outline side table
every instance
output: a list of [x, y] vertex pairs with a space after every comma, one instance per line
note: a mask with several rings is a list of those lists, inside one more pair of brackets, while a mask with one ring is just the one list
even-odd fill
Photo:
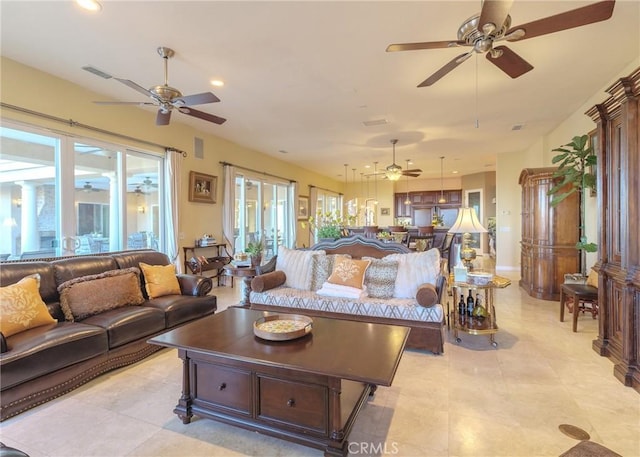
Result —
[[224, 274], [228, 276], [242, 278], [243, 287], [242, 298], [239, 304], [246, 307], [250, 306], [250, 301], [251, 281], [256, 275], [256, 269], [253, 267], [237, 267], [231, 264], [228, 264], [223, 267]]
[[[458, 335], [459, 330], [460, 331], [473, 335], [489, 334], [492, 347], [497, 347], [498, 343], [494, 340], [494, 335], [498, 330], [496, 319], [496, 313], [494, 303], [494, 290], [498, 288], [504, 288], [510, 285], [510, 280], [499, 276], [494, 276], [493, 280], [484, 285], [478, 285], [465, 282], [455, 281], [452, 284], [453, 316], [453, 322], [454, 336], [458, 344], [461, 340]], [[466, 316], [461, 316], [458, 311], [457, 303], [461, 295], [465, 297], [464, 289], [469, 290], [484, 291], [484, 305], [488, 313], [487, 317], [481, 318]]]

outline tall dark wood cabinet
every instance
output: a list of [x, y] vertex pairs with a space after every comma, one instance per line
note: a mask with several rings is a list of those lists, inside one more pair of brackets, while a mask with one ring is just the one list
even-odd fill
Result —
[[618, 380], [640, 392], [640, 118], [640, 67], [630, 75], [615, 82], [607, 91], [611, 96], [585, 113], [597, 123], [595, 139], [598, 157], [597, 173], [598, 185], [599, 249], [596, 269], [599, 273], [599, 334], [592, 347], [600, 354], [609, 358], [614, 364], [614, 375]]
[[550, 206], [551, 197], [546, 194], [559, 180], [552, 176], [556, 168], [523, 169], [518, 182], [522, 187], [522, 228], [521, 251], [521, 276], [520, 285], [530, 296], [545, 300], [559, 300], [561, 287], [565, 273], [575, 273], [580, 271], [580, 253], [575, 247], [579, 237], [579, 196], [576, 192], [555, 207]]

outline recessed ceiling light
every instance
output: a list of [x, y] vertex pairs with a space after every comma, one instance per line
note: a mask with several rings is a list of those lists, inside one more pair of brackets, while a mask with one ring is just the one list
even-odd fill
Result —
[[102, 9], [102, 5], [96, 0], [75, 0], [77, 5], [86, 10], [94, 12], [100, 11]]
[[372, 167], [370, 165], [366, 165], [365, 164], [364, 168], [368, 169]]
[[459, 171], [456, 170], [452, 171], [452, 174], [458, 174], [458, 172]]
[[211, 85], [212, 85], [216, 87], [223, 87], [224, 85], [224, 81], [215, 79], [210, 81]]

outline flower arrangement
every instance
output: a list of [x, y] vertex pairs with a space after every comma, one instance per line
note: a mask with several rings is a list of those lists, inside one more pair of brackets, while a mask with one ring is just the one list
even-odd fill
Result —
[[[309, 225], [311, 230], [314, 230], [318, 239], [327, 238], [331, 238], [336, 239], [342, 236], [343, 227], [349, 222], [349, 217], [344, 218], [336, 211], [329, 211], [324, 213], [319, 210], [314, 218], [313, 216], [309, 218]], [[307, 225], [303, 222], [302, 224], [303, 228]]]

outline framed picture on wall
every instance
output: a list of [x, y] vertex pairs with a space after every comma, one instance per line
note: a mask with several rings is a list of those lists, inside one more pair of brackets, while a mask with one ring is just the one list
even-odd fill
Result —
[[298, 196], [297, 216], [297, 220], [308, 220], [309, 216], [309, 196]]
[[381, 208], [380, 210], [380, 214], [383, 216], [389, 216], [390, 214], [390, 208]]
[[189, 188], [189, 201], [193, 202], [210, 203], [216, 203], [217, 177], [210, 175], [193, 171], [190, 171]]

